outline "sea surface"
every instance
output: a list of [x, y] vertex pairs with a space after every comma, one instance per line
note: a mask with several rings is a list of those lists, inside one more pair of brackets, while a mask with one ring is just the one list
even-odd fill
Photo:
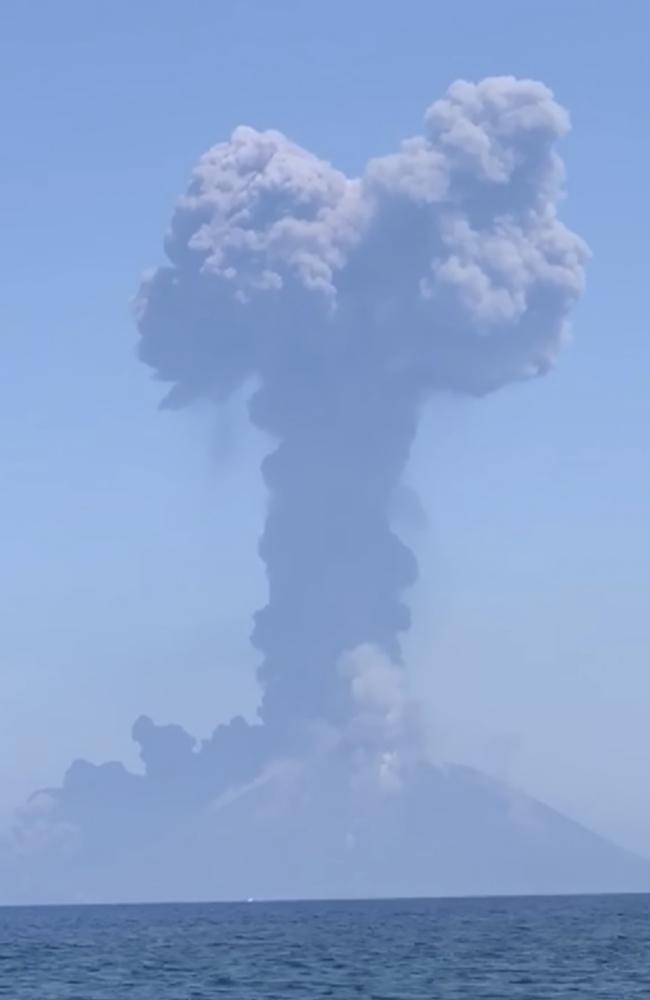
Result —
[[21, 1000], [207, 1000], [217, 997], [247, 1000], [281, 1000], [326, 998], [384, 1000], [506, 1000], [650, 998], [650, 897], [644, 896], [339, 902], [201, 904], [0, 909], [0, 996]]

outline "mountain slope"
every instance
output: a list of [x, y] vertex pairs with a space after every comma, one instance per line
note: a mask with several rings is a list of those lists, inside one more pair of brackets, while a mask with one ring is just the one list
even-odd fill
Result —
[[468, 767], [417, 764], [399, 775], [351, 768], [350, 756], [333, 753], [308, 762], [279, 764], [246, 786], [233, 789], [214, 801], [188, 804], [162, 785], [159, 798], [142, 798], [137, 778], [129, 775], [128, 795], [115, 779], [117, 772], [105, 771], [105, 785], [79, 801], [57, 800], [54, 792], [29, 817], [0, 868], [0, 902], [134, 901], [138, 900], [479, 895], [650, 891], [650, 864], [532, 799]]

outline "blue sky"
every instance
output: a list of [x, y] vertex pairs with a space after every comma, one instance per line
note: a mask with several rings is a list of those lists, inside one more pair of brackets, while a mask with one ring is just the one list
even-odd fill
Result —
[[161, 240], [173, 205], [198, 154], [241, 123], [278, 128], [351, 174], [419, 128], [423, 111], [454, 80], [504, 72], [543, 79], [571, 111], [574, 131], [562, 150], [569, 170], [565, 218], [593, 247], [588, 291], [575, 316], [575, 342], [550, 378], [476, 402], [437, 402], [423, 423], [409, 476], [430, 517], [426, 530], [405, 524], [420, 557], [422, 580], [412, 598], [417, 622], [407, 645], [414, 684], [426, 703], [439, 752], [501, 772], [553, 804], [650, 855], [650, 805], [647, 798], [650, 619], [647, 614], [650, 543], [645, 521], [649, 498], [646, 286], [647, 172], [646, 46], [650, 17], [645, 3], [408, 3], [200, 2], [27, 4], [7, 1], [0, 12], [0, 118], [3, 123], [0, 265], [0, 491], [2, 720], [0, 731], [0, 812], [6, 812], [35, 786], [57, 781], [73, 756], [134, 758], [128, 730], [139, 712], [182, 723], [201, 736], [234, 711], [255, 712], [254, 656], [247, 643], [250, 613], [264, 601], [264, 579], [254, 551], [264, 509], [257, 467], [265, 443], [246, 426], [238, 400], [215, 422], [205, 410], [163, 415], [155, 410], [161, 391], [134, 358], [135, 335], [127, 304], [142, 271], [161, 260]]

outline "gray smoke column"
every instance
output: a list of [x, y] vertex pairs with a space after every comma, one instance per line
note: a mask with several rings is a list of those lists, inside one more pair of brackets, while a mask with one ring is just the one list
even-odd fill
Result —
[[271, 727], [287, 728], [310, 719], [343, 720], [355, 710], [349, 680], [340, 664], [356, 647], [374, 646], [394, 665], [400, 664], [400, 634], [410, 626], [403, 593], [417, 578], [416, 560], [390, 528], [389, 506], [408, 459], [423, 401], [433, 392], [487, 393], [508, 383], [541, 375], [551, 367], [567, 336], [567, 314], [582, 290], [587, 248], [557, 217], [564, 173], [555, 146], [569, 128], [568, 116], [543, 84], [501, 76], [474, 84], [458, 80], [425, 114], [423, 134], [406, 140], [397, 153], [370, 160], [362, 176], [353, 180], [276, 132], [237, 127], [229, 141], [212, 147], [196, 164], [188, 191], [178, 202], [166, 243], [168, 263], [146, 276], [135, 300], [142, 358], [170, 388], [165, 404], [178, 407], [202, 396], [220, 401], [251, 379], [250, 418], [277, 442], [262, 468], [270, 502], [260, 549], [268, 573], [269, 603], [256, 616], [252, 641], [261, 652], [262, 718]]

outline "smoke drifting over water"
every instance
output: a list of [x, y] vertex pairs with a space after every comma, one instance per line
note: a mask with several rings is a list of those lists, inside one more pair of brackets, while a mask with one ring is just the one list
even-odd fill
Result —
[[[569, 128], [568, 116], [544, 85], [502, 76], [475, 84], [459, 81], [426, 111], [423, 134], [406, 140], [396, 153], [371, 160], [360, 177], [351, 179], [278, 133], [242, 127], [198, 160], [187, 192], [178, 202], [165, 246], [168, 263], [145, 276], [135, 300], [141, 358], [168, 387], [163, 405], [178, 408], [200, 398], [219, 402], [250, 382], [250, 419], [275, 442], [262, 467], [269, 504], [260, 549], [268, 577], [268, 604], [255, 615], [252, 641], [260, 653], [260, 723], [234, 719], [199, 744], [178, 726], [157, 726], [144, 716], [133, 726], [146, 773], [134, 776], [116, 762], [98, 767], [77, 760], [61, 787], [36, 797], [19, 818], [16, 839], [35, 892], [76, 884], [109, 898], [239, 894], [244, 884], [272, 894], [533, 890], [528, 874], [538, 865], [544, 888], [595, 884], [579, 865], [593, 855], [592, 872], [605, 871], [608, 855], [536, 806], [526, 805], [526, 833], [514, 829], [510, 795], [461, 770], [447, 772], [422, 764], [417, 713], [405, 693], [400, 639], [411, 623], [404, 595], [417, 578], [416, 558], [392, 530], [390, 515], [426, 399], [440, 391], [478, 395], [548, 372], [567, 337], [567, 315], [582, 291], [588, 249], [558, 218], [564, 171], [555, 146]], [[564, 882], [554, 866], [559, 844], [567, 844]], [[548, 841], [534, 843], [536, 822], [545, 828]], [[483, 838], [483, 863], [475, 855], [477, 830]]]
[[362, 644], [372, 644], [397, 665], [400, 661], [400, 636], [410, 625], [403, 593], [418, 577], [415, 558], [390, 528], [391, 500], [408, 459], [423, 401], [435, 390], [480, 394], [548, 371], [565, 339], [567, 313], [582, 290], [586, 246], [556, 218], [564, 173], [554, 145], [569, 130], [568, 116], [542, 84], [505, 77], [474, 84], [459, 81], [426, 112], [424, 134], [405, 141], [398, 153], [371, 160], [360, 178], [351, 179], [276, 132], [241, 127], [198, 160], [187, 194], [178, 202], [166, 244], [169, 263], [146, 278], [136, 300], [141, 356], [170, 387], [165, 404], [176, 407], [200, 396], [221, 400], [249, 378], [255, 379], [250, 418], [278, 442], [262, 466], [270, 504], [260, 550], [268, 574], [269, 602], [256, 616], [252, 640], [261, 653], [262, 720], [284, 732], [307, 719], [346, 720], [354, 708], [348, 682], [339, 668], [341, 657]]

